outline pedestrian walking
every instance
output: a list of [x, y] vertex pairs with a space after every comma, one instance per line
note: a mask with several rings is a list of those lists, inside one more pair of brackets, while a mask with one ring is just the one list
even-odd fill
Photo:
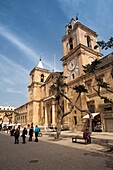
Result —
[[19, 144], [19, 138], [20, 132], [18, 128], [16, 128], [16, 130], [14, 132], [15, 144]]
[[24, 126], [23, 132], [22, 130], [22, 134], [23, 144], [27, 143], [25, 141], [25, 139], [27, 135], [27, 130]]
[[29, 141], [32, 141], [33, 133], [33, 125], [31, 123], [31, 127], [29, 131]]
[[39, 127], [36, 125], [35, 130], [35, 142], [38, 142], [38, 135], [40, 131]]
[[10, 131], [10, 135], [13, 136], [14, 136], [14, 134], [15, 128], [13, 127]]

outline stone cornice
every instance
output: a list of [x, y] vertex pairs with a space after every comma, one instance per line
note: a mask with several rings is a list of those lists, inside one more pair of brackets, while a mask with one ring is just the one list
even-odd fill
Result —
[[92, 34], [97, 37], [98, 36], [96, 32], [90, 29], [84, 25], [79, 22], [75, 22], [77, 23], [75, 24], [73, 29], [69, 34], [62, 37], [62, 43], [64, 41], [69, 37], [75, 32], [76, 29], [77, 31], [77, 28], [82, 28], [80, 29], [87, 31], [85, 32], [90, 32]]
[[36, 85], [40, 85], [41, 86], [45, 84], [41, 82], [34, 82], [36, 81], [32, 82], [32, 84], [27, 87], [29, 88], [34, 87]]
[[35, 102], [40, 102], [40, 100], [32, 100], [27, 103], [29, 104]]
[[44, 98], [43, 102], [44, 100], [44, 102], [49, 100], [57, 98], [53, 95], [45, 98]]
[[92, 54], [97, 55], [95, 56], [101, 57], [103, 54], [100, 53], [95, 51], [94, 50], [90, 48], [85, 46], [86, 45], [80, 44], [78, 45], [68, 53], [68, 55], [62, 57], [61, 60], [62, 61], [64, 61], [68, 59], [72, 54], [76, 53], [76, 55], [83, 54], [81, 53], [85, 54], [86, 52], [86, 51], [91, 53]]
[[31, 71], [29, 75], [30, 75], [36, 70], [43, 72], [49, 73], [51, 71], [48, 70], [43, 68], [43, 69], [38, 67], [34, 67]]
[[[45, 81], [45, 83], [49, 82], [49, 80], [52, 81], [57, 78], [55, 77], [61, 73], [62, 72], [54, 72], [50, 74]], [[53, 75], [53, 79], [52, 77]]]
[[[86, 94], [86, 95], [88, 98], [92, 98], [98, 96], [98, 95], [94, 90], [94, 92]], [[101, 96], [102, 95], [106, 94], [106, 90], [103, 89], [101, 92]]]
[[67, 82], [67, 84], [69, 87], [72, 83], [72, 85], [77, 83], [78, 82], [84, 81], [83, 80], [84, 75], [82, 75], [73, 80], [69, 82]]
[[24, 115], [27, 115], [27, 112], [21, 112], [23, 113], [20, 113], [17, 115], [14, 116], [17, 117]]

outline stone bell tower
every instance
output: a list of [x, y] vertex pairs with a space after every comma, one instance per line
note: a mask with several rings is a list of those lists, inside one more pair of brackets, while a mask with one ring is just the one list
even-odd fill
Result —
[[28, 124], [32, 123], [32, 121], [34, 125], [38, 124], [39, 126], [40, 122], [40, 117], [42, 112], [41, 107], [41, 100], [43, 99], [44, 95], [44, 88], [43, 90], [44, 83], [47, 77], [49, 76], [50, 72], [46, 69], [44, 69], [41, 59], [40, 58], [38, 66], [33, 69], [30, 73], [30, 85], [28, 87], [28, 104], [29, 102], [28, 107], [28, 121], [27, 119]]
[[[66, 82], [68, 86], [66, 87], [65, 91], [70, 99], [74, 102], [77, 98], [78, 94], [74, 91], [71, 89], [76, 85], [78, 85], [84, 83], [85, 79], [84, 81], [83, 75], [85, 74], [83, 70], [83, 65], [86, 65], [90, 63], [96, 59], [101, 59], [99, 58], [103, 55], [99, 53], [99, 49], [94, 49], [94, 47], [96, 44], [97, 40], [97, 36], [98, 36], [95, 31], [92, 30], [79, 22], [77, 17], [76, 20], [73, 17], [70, 22], [65, 26], [66, 30], [65, 34], [62, 38], [63, 54], [63, 56], [61, 60], [63, 63], [63, 67], [64, 75], [67, 77]], [[65, 122], [70, 125], [68, 126], [72, 128], [74, 128], [72, 127], [79, 129], [77, 130], [81, 130], [82, 128], [82, 122], [81, 117], [82, 119], [82, 113], [75, 108], [70, 115], [69, 115], [65, 118]], [[77, 102], [77, 106], [82, 109], [87, 109], [86, 100], [85, 95], [81, 94], [81, 96]], [[68, 111], [70, 107], [70, 103], [66, 100], [64, 98], [64, 106], [65, 112], [69, 112]]]
[[63, 52], [63, 56], [61, 60], [62, 60], [63, 64], [64, 74], [68, 77], [67, 82], [71, 81], [75, 79], [83, 74], [83, 69], [82, 65], [85, 65], [92, 62], [93, 60], [98, 59], [103, 55], [101, 54], [100, 54], [98, 49], [94, 49], [94, 47], [96, 44], [98, 35], [94, 31], [82, 24], [78, 21], [78, 18], [75, 20], [72, 18], [70, 22], [66, 26], [66, 32], [65, 36], [63, 36], [62, 40]]

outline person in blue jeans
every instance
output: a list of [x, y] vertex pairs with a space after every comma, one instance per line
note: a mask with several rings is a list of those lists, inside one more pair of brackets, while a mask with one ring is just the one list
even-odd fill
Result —
[[40, 131], [39, 127], [36, 125], [34, 132], [35, 130], [35, 142], [38, 142], [38, 135]]

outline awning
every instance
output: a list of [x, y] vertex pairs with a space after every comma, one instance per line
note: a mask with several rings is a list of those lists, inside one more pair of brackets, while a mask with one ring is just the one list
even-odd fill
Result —
[[[92, 117], [93, 118], [101, 113], [91, 113]], [[86, 115], [81, 119], [89, 119], [89, 114], [88, 114]]]
[[17, 124], [12, 123], [7, 126], [15, 126]]
[[18, 123], [15, 125], [19, 126], [22, 124]]

